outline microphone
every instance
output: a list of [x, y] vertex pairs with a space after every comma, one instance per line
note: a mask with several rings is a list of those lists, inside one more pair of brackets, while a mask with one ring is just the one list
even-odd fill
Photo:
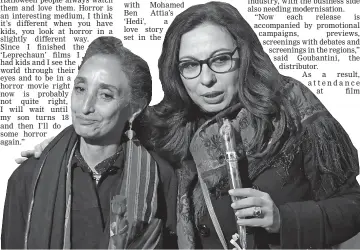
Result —
[[[229, 177], [230, 181], [230, 189], [242, 188], [242, 182], [240, 176], [238, 165], [238, 157], [236, 151], [236, 145], [234, 133], [234, 130], [229, 120], [223, 117], [223, 124], [219, 131], [223, 139], [225, 144], [226, 154], [226, 163]], [[246, 227], [244, 226], [237, 225], [238, 235], [233, 235], [231, 242], [237, 249], [239, 246], [235, 241], [238, 237], [240, 244], [240, 249], [246, 249], [247, 242], [246, 241]], [[233, 202], [241, 198], [237, 197], [231, 196]], [[235, 221], [237, 218], [235, 215]]]

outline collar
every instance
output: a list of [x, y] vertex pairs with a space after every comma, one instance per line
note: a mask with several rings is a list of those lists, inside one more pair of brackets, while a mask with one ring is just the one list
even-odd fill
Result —
[[[105, 159], [101, 162], [95, 166], [95, 170], [101, 175], [105, 172], [111, 167], [112, 168], [120, 169], [122, 166], [124, 151], [124, 145], [120, 145], [115, 154]], [[80, 152], [80, 148], [79, 143], [74, 153], [74, 156], [72, 160], [72, 165], [76, 167], [81, 167], [81, 168], [84, 172], [88, 172], [91, 173], [92, 171], [91, 169], [86, 162]]]

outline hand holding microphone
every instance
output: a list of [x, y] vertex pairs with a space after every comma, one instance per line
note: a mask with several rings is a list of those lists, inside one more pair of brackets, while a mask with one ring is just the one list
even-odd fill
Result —
[[280, 229], [280, 215], [279, 210], [273, 201], [268, 193], [262, 192], [258, 190], [250, 188], [239, 188], [228, 191], [232, 197], [242, 197], [242, 199], [238, 199], [234, 201], [231, 206], [236, 211], [235, 214], [238, 217], [237, 224], [242, 226], [261, 227], [265, 228], [268, 232], [273, 233], [278, 233]]
[[[220, 129], [220, 133], [223, 137], [225, 144], [227, 159], [228, 172], [231, 181], [230, 186], [232, 190], [228, 191], [232, 199], [232, 208], [236, 211], [235, 214], [237, 218], [237, 223], [239, 226], [239, 230], [245, 231], [245, 240], [246, 236], [245, 226], [258, 227], [264, 227], [268, 232], [275, 233], [279, 232], [280, 226], [280, 215], [279, 210], [271, 198], [269, 194], [250, 188], [242, 188], [242, 185], [237, 160], [235, 136], [234, 135], [233, 127], [228, 119], [223, 119], [223, 124]], [[243, 236], [239, 233], [240, 241]]]

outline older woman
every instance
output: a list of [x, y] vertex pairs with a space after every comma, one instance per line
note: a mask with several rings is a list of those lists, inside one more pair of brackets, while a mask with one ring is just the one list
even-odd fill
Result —
[[[178, 201], [177, 232], [179, 248], [201, 248], [208, 249], [233, 247], [229, 242], [237, 231], [237, 225], [247, 226], [247, 248], [327, 248], [349, 239], [359, 231], [360, 189], [356, 179], [359, 167], [357, 153], [345, 131], [320, 102], [304, 85], [294, 79], [280, 75], [263, 49], [255, 33], [235, 8], [229, 4], [218, 2], [193, 6], [178, 15], [171, 24], [166, 34], [159, 62], [160, 79], [163, 87], [164, 99], [160, 104], [150, 108], [148, 118], [152, 125], [147, 141], [156, 151], [177, 166], [178, 184]], [[238, 161], [243, 187], [229, 191], [229, 178], [226, 166], [225, 146], [219, 132], [223, 118], [229, 119], [234, 128], [238, 155], [246, 155]], [[243, 198], [233, 203], [230, 197]]]
[[[14, 172], [9, 180], [4, 212], [2, 232], [2, 248], [9, 248], [109, 248], [113, 249], [170, 247], [162, 244], [163, 234], [167, 227], [171, 227], [171, 221], [166, 219], [172, 212], [171, 207], [175, 208], [176, 198], [176, 177], [171, 167], [163, 160], [140, 145], [131, 128], [137, 115], [149, 104], [151, 97], [151, 77], [147, 63], [122, 46], [121, 40], [111, 37], [100, 37], [93, 41], [87, 50], [75, 79], [71, 102], [72, 124], [58, 135], [43, 152], [39, 159], [31, 158], [25, 162]], [[126, 136], [119, 136], [126, 130]]]

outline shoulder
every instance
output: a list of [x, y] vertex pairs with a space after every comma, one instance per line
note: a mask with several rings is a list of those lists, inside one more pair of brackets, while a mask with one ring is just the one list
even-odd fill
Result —
[[329, 115], [329, 113], [326, 108], [311, 90], [299, 81], [289, 77], [283, 76], [284, 84], [281, 91], [283, 95], [283, 98], [287, 99], [290, 103], [297, 115], [301, 121], [303, 124], [307, 119], [316, 117], [320, 116]]
[[282, 92], [287, 99], [301, 121], [301, 128], [296, 135], [287, 143], [289, 150], [293, 149], [295, 150], [300, 149], [303, 155], [304, 169], [307, 177], [311, 182], [314, 193], [314, 197], [317, 199], [328, 197], [338, 190], [342, 186], [358, 175], [359, 171], [359, 164], [357, 151], [347, 133], [341, 125], [331, 114], [314, 94], [304, 85], [300, 82], [289, 77], [284, 77], [285, 83]]
[[[7, 187], [7, 196], [16, 197], [21, 197], [22, 200], [28, 200], [29, 197], [31, 192], [32, 188], [33, 177], [35, 173], [35, 169], [37, 165], [38, 159], [31, 157], [16, 168], [8, 180]], [[26, 204], [26, 202], [25, 202], [21, 204]]]
[[160, 179], [161, 177], [162, 182], [170, 181], [176, 178], [175, 170], [171, 164], [163, 158], [159, 156], [156, 152], [152, 151], [149, 151], [150, 155], [152, 156], [156, 163], [157, 163], [160, 174]]
[[17, 184], [31, 182], [33, 177], [36, 165], [38, 161], [38, 159], [32, 157], [28, 159], [15, 169], [8, 181], [9, 185], [11, 183], [15, 183]]

